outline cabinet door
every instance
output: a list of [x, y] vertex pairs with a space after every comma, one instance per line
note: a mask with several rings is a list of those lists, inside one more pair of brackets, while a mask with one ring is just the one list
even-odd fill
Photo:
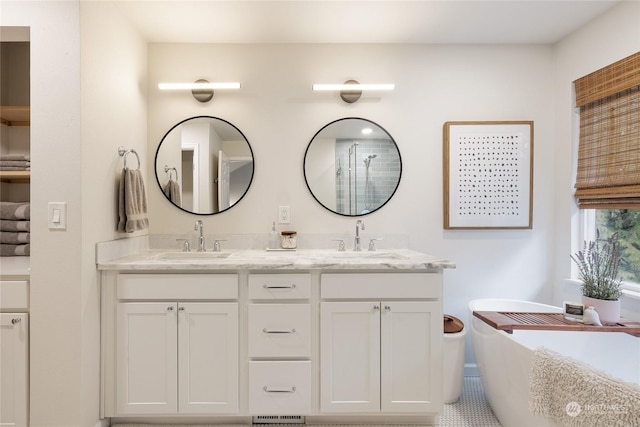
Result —
[[380, 304], [375, 302], [322, 302], [320, 323], [321, 333], [321, 412], [379, 412], [380, 408]]
[[238, 413], [238, 303], [178, 303], [179, 379], [179, 413]]
[[381, 412], [431, 412], [438, 411], [441, 405], [441, 356], [440, 340], [436, 339], [441, 332], [442, 318], [439, 302], [399, 302], [381, 302]]
[[28, 415], [27, 405], [28, 397], [28, 315], [24, 313], [5, 313], [0, 315], [0, 425], [5, 426], [26, 427]]
[[116, 342], [117, 347], [116, 374], [117, 413], [122, 414], [159, 414], [176, 413], [177, 406], [177, 303], [118, 303], [117, 308]]

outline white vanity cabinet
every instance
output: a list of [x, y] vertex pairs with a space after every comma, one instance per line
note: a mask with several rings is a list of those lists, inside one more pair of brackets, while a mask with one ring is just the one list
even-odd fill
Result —
[[438, 413], [442, 408], [441, 347], [442, 323], [441, 288], [442, 274], [422, 273], [380, 273], [370, 274], [355, 273], [351, 274], [321, 274], [320, 331], [320, 409], [322, 413]]
[[28, 280], [1, 280], [0, 285], [0, 405], [0, 425], [5, 426], [24, 427], [28, 426], [28, 388], [29, 378], [28, 347], [29, 343], [28, 306]]
[[114, 315], [110, 322], [115, 328], [105, 339], [113, 343], [113, 359], [107, 360], [105, 379], [107, 385], [106, 416], [152, 414], [166, 415], [189, 414], [237, 414], [239, 395], [238, 386], [239, 343], [238, 274], [118, 274], [116, 280], [116, 293], [113, 297], [114, 306], [106, 308]]
[[453, 268], [453, 263], [401, 248], [395, 257], [378, 258], [377, 254], [340, 254], [316, 250], [264, 254], [262, 250], [231, 251], [228, 256], [218, 257], [207, 254], [185, 254], [163, 259], [154, 251], [97, 263], [101, 272], [102, 325], [101, 416], [117, 423], [143, 422], [232, 424], [298, 422], [310, 424], [433, 424], [442, 409], [442, 304], [443, 268]]
[[308, 415], [311, 411], [311, 398], [312, 392], [311, 375], [312, 311], [310, 302], [311, 290], [311, 276], [307, 273], [278, 273], [274, 274], [248, 274], [248, 323], [249, 389], [249, 412], [253, 415]]

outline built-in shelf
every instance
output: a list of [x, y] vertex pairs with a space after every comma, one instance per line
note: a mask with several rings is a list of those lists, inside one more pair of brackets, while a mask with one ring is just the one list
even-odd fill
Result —
[[0, 182], [23, 183], [30, 183], [30, 171], [0, 171]]
[[0, 123], [10, 126], [30, 126], [30, 106], [0, 106]]

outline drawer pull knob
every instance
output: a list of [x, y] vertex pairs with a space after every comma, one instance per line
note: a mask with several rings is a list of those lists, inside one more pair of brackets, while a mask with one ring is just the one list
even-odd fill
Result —
[[292, 334], [296, 332], [296, 330], [297, 329], [293, 328], [290, 330], [269, 330], [265, 328], [263, 328], [263, 333], [268, 334]]
[[12, 324], [14, 325], [20, 322], [22, 320], [19, 318], [13, 318], [11, 321]]
[[391, 307], [389, 305], [385, 305], [384, 308], [386, 311], [391, 311]]
[[168, 306], [167, 309], [167, 311], [172, 311], [174, 310], [174, 306]]
[[293, 284], [289, 286], [287, 285], [271, 285], [263, 284], [263, 288], [266, 289], [294, 289], [296, 288], [296, 284]]
[[293, 393], [296, 391], [296, 387], [294, 386], [290, 388], [271, 388], [267, 386], [263, 386], [263, 390], [268, 393]]

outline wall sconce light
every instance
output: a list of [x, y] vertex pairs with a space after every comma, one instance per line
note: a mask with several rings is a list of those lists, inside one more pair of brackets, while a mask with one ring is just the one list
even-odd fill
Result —
[[349, 103], [354, 103], [361, 97], [362, 91], [366, 90], [369, 91], [389, 91], [394, 90], [395, 86], [394, 84], [361, 84], [354, 80], [348, 80], [343, 84], [313, 84], [312, 89], [315, 91], [340, 91], [340, 96], [343, 101]]
[[240, 89], [241, 85], [239, 82], [217, 82], [211, 83], [204, 79], [200, 79], [193, 83], [159, 83], [157, 87], [161, 90], [191, 90], [192, 94], [196, 100], [203, 103], [212, 100], [214, 93], [214, 89]]

